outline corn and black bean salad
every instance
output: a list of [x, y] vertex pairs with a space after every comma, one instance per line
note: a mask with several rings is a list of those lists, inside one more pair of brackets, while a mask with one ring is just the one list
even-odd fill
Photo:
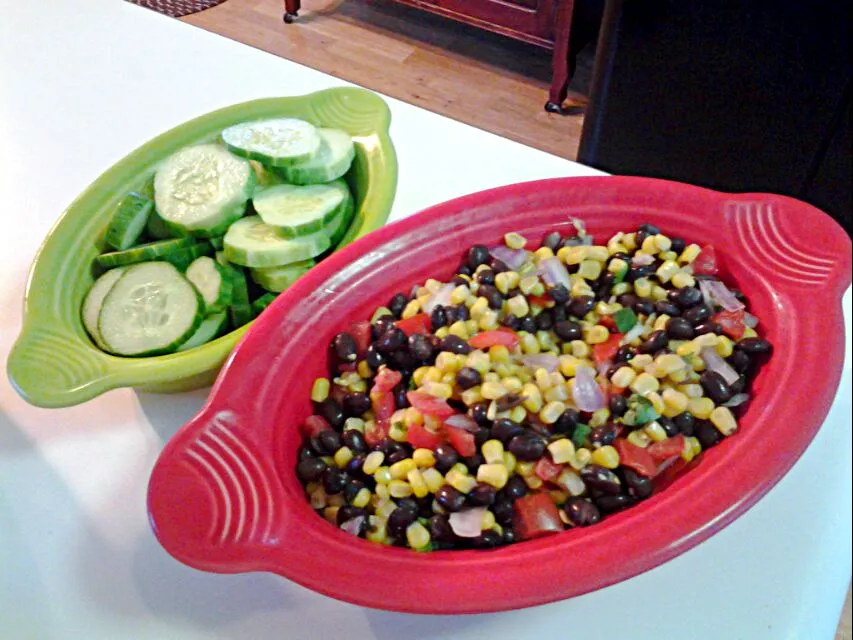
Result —
[[573, 221], [573, 234], [549, 233], [537, 246], [516, 232], [507, 234], [501, 247], [471, 246], [451, 282], [428, 280], [408, 294], [398, 293], [368, 321], [356, 323], [334, 337], [330, 350], [332, 376], [315, 380], [311, 396], [316, 411], [303, 424], [304, 440], [296, 470], [312, 507], [335, 526], [371, 541], [419, 550], [489, 548], [591, 525], [650, 497], [700, 461], [702, 452], [738, 431], [738, 414], [749, 400], [749, 381], [772, 348], [755, 330], [759, 319], [747, 312], [745, 297], [719, 280], [714, 247], [687, 243], [648, 224], [633, 232], [617, 233], [604, 244], [595, 244], [580, 221]]

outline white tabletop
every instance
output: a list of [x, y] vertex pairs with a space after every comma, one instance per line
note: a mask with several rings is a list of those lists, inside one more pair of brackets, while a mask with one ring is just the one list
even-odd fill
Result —
[[[848, 335], [842, 389], [824, 426], [796, 467], [754, 508], [721, 533], [669, 563], [629, 581], [572, 600], [516, 612], [467, 617], [413, 616], [368, 610], [334, 601], [267, 573], [225, 576], [201, 573], [176, 562], [157, 545], [146, 520], [145, 497], [149, 472], [166, 439], [200, 408], [206, 391], [165, 396], [118, 390], [75, 408], [51, 411], [32, 408], [15, 395], [4, 375], [0, 381], [0, 638], [170, 638], [395, 638], [512, 639], [535, 637], [690, 638], [832, 638], [851, 572], [851, 404], [850, 291], [844, 300]], [[344, 82], [117, 0], [0, 0], [0, 221], [0, 368], [19, 330], [25, 277], [35, 250], [61, 211], [101, 172], [147, 139], [192, 117], [229, 104], [260, 97], [306, 93]], [[596, 173], [586, 168], [390, 99], [401, 171], [393, 219], [456, 195], [519, 180]]]

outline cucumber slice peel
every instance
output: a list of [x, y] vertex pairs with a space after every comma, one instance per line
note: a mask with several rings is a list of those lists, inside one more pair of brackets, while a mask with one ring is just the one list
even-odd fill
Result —
[[317, 153], [309, 159], [280, 168], [281, 173], [288, 182], [298, 185], [304, 185], [326, 183], [342, 177], [350, 168], [355, 156], [355, 150], [352, 138], [347, 132], [336, 129], [317, 128], [321, 141], [320, 147]]
[[204, 300], [206, 313], [213, 314], [222, 311], [231, 303], [233, 286], [226, 270], [210, 257], [203, 256], [194, 260], [186, 270], [185, 276], [196, 288]]
[[107, 269], [113, 267], [161, 259], [168, 254], [197, 245], [195, 240], [188, 238], [173, 238], [175, 239], [161, 240], [141, 244], [125, 250], [103, 253], [95, 258], [95, 265]]
[[152, 200], [134, 192], [130, 192], [120, 202], [108, 226], [105, 238], [107, 244], [117, 250], [123, 250], [127, 249], [137, 242], [145, 227], [154, 204]]
[[326, 251], [331, 245], [329, 234], [324, 230], [294, 239], [289, 239], [282, 236], [276, 227], [264, 224], [260, 216], [251, 216], [239, 220], [231, 226], [225, 236], [225, 257], [230, 262], [247, 267], [264, 267], [279, 266], [312, 258]]
[[185, 351], [203, 345], [219, 336], [227, 321], [227, 314], [224, 310], [207, 316], [192, 336], [177, 348], [178, 352]]
[[101, 275], [93, 284], [87, 294], [83, 304], [81, 316], [85, 328], [96, 345], [102, 349], [106, 349], [98, 328], [98, 320], [104, 300], [109, 292], [124, 272], [125, 267], [120, 267], [110, 270]]
[[347, 201], [351, 196], [348, 187], [341, 179], [328, 184], [299, 186], [295, 185], [280, 185], [268, 188], [255, 195], [253, 199], [253, 206], [264, 223], [278, 228], [281, 236], [289, 238], [295, 238], [320, 231], [345, 209]]
[[312, 268], [315, 264], [314, 260], [307, 260], [282, 266], [250, 269], [251, 276], [255, 283], [267, 291], [275, 293], [280, 293], [290, 286], [300, 277]]

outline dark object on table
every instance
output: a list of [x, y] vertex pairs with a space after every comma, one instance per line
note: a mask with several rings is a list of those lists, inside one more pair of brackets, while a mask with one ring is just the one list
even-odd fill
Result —
[[653, 0], [638, 2], [606, 1], [591, 93], [577, 160], [610, 172], [680, 180], [725, 191], [774, 192], [800, 198], [828, 212], [851, 232], [851, 9], [853, 1], [773, 2], [750, 0], [746, 2]]

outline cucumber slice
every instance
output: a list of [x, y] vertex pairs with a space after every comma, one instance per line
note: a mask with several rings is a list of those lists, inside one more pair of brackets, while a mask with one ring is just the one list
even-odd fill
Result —
[[312, 268], [315, 263], [313, 259], [276, 267], [266, 267], [250, 269], [250, 274], [254, 282], [267, 291], [278, 293], [284, 290], [290, 286], [302, 275]]
[[224, 268], [209, 257], [203, 256], [194, 260], [186, 270], [185, 276], [196, 288], [204, 300], [206, 313], [211, 314], [224, 310], [231, 303], [233, 286]]
[[293, 164], [289, 166], [281, 167], [281, 173], [288, 182], [298, 185], [304, 185], [324, 183], [340, 178], [349, 170], [355, 156], [355, 150], [352, 138], [348, 133], [337, 129], [317, 128], [321, 141], [320, 147], [317, 153], [307, 160]]
[[336, 247], [342, 240], [346, 234], [354, 218], [355, 212], [354, 200], [350, 191], [347, 188], [347, 197], [341, 208], [340, 217], [327, 227], [327, 231], [329, 234], [332, 247]]
[[227, 314], [224, 310], [220, 312], [207, 316], [193, 335], [186, 341], [177, 348], [177, 351], [185, 351], [203, 345], [219, 336], [227, 321]]
[[223, 130], [221, 136], [223, 142], [230, 151], [239, 156], [260, 161], [264, 164], [275, 167], [284, 166], [309, 159], [319, 150], [321, 141], [320, 135], [314, 126], [302, 120], [291, 118], [279, 118], [237, 124]]
[[229, 262], [248, 267], [262, 267], [279, 266], [312, 258], [326, 251], [331, 245], [328, 233], [324, 230], [294, 239], [283, 238], [277, 228], [263, 223], [259, 216], [250, 216], [234, 223], [225, 235], [225, 257]]
[[229, 310], [229, 314], [232, 324], [235, 329], [240, 327], [251, 321], [254, 317], [254, 313], [249, 301], [248, 287], [245, 275], [240, 267], [229, 266], [225, 267], [232, 284], [232, 301]]
[[279, 172], [270, 168], [255, 160], [250, 160], [250, 163], [256, 175], [256, 180], [255, 193], [267, 188], [285, 183], [285, 180]]
[[224, 247], [224, 241], [222, 236], [217, 237], [213, 237], [208, 240], [211, 245], [216, 251], [221, 251]]
[[98, 329], [98, 320], [104, 299], [123, 273], [126, 267], [118, 267], [104, 273], [95, 281], [87, 294], [82, 307], [82, 320], [85, 328], [97, 346], [102, 349], [106, 349]]
[[127, 250], [104, 253], [95, 258], [95, 264], [100, 267], [108, 269], [114, 267], [161, 259], [168, 254], [197, 245], [196, 240], [189, 238], [175, 238], [167, 240], [161, 240], [142, 244]]
[[252, 308], [256, 315], [260, 315], [277, 297], [277, 294], [271, 292], [263, 295], [258, 298], [252, 302]]
[[149, 213], [146, 228], [146, 232], [151, 238], [160, 239], [168, 239], [174, 237], [170, 230], [167, 226], [165, 222], [156, 211], [156, 208]]
[[170, 156], [157, 171], [155, 178], [155, 204], [159, 214], [174, 234], [207, 237], [223, 235], [228, 226], [244, 214], [247, 200], [254, 190], [255, 174], [248, 162], [231, 154], [217, 144], [203, 144], [184, 148]]
[[213, 247], [208, 243], [204, 242], [193, 245], [186, 248], [165, 254], [157, 259], [171, 263], [183, 273], [198, 257], [210, 255], [214, 253]]
[[284, 184], [268, 188], [255, 195], [253, 199], [253, 207], [264, 223], [278, 228], [281, 236], [288, 238], [295, 238], [320, 231], [342, 213], [350, 194], [348, 187], [341, 179], [331, 183], [301, 186]]
[[173, 265], [163, 262], [149, 262], [132, 266], [127, 268], [105, 297], [98, 320], [98, 330], [108, 351], [117, 355], [128, 356], [141, 356], [162, 354], [173, 351], [195, 333], [203, 319], [203, 301], [195, 289]]
[[216, 262], [222, 266], [229, 266], [230, 264], [226, 258], [224, 251], [220, 250], [215, 252], [215, 258]]
[[105, 239], [107, 244], [118, 250], [125, 250], [132, 246], [139, 238], [145, 228], [149, 215], [153, 208], [153, 201], [135, 192], [130, 192], [121, 201], [108, 226]]

